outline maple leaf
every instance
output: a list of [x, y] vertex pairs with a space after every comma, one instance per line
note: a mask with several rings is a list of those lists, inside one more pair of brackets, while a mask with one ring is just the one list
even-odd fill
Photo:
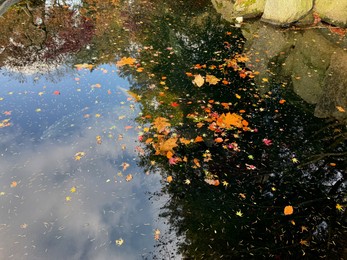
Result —
[[268, 146], [272, 145], [272, 140], [265, 138], [262, 140], [265, 145]]
[[161, 142], [155, 147], [158, 154], [162, 154], [166, 155], [168, 151], [172, 151], [174, 148], [178, 146], [177, 142], [178, 138], [170, 138], [166, 140], [162, 142]]
[[190, 185], [191, 181], [188, 179], [187, 178], [184, 182], [185, 184]]
[[171, 123], [170, 125], [169, 120], [163, 117], [157, 117], [152, 124], [154, 128], [156, 128], [158, 133], [159, 133], [163, 132], [166, 128], [171, 126]]
[[207, 82], [211, 85], [215, 85], [221, 80], [219, 79], [213, 75], [206, 75], [206, 82]]
[[119, 67], [126, 65], [130, 65], [131, 66], [135, 64], [136, 60], [136, 59], [129, 57], [124, 57], [115, 64]]
[[286, 206], [284, 209], [284, 215], [289, 215], [293, 214], [293, 210], [294, 211], [293, 207], [289, 205], [290, 206]]
[[222, 182], [223, 186], [227, 187], [229, 184], [227, 181], [224, 181]]
[[243, 122], [242, 124], [243, 119], [241, 116], [235, 113], [232, 113], [232, 114], [229, 112], [226, 114], [223, 113], [217, 120], [217, 125], [222, 128], [231, 128], [232, 126], [240, 128], [244, 127], [243, 126]]
[[336, 209], [339, 211], [343, 211], [343, 206], [339, 204], [336, 204]]
[[193, 83], [199, 87], [200, 87], [204, 84], [205, 80], [204, 77], [202, 77], [199, 73], [198, 75], [194, 75], [195, 79], [194, 77]]
[[243, 217], [243, 212], [242, 214], [241, 210], [240, 210], [236, 212], [236, 215], [240, 217]]
[[307, 240], [303, 240], [301, 239], [299, 243], [302, 245], [307, 246], [309, 246], [309, 244]]

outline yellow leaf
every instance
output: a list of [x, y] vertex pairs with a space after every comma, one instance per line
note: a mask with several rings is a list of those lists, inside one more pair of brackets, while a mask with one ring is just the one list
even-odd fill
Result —
[[241, 96], [239, 94], [235, 94], [235, 97], [239, 99], [241, 99]]
[[168, 184], [169, 183], [172, 182], [173, 178], [172, 176], [168, 176], [167, 179]]
[[336, 209], [340, 211], [343, 211], [343, 206], [339, 204], [336, 204]]
[[337, 110], [340, 112], [346, 112], [344, 108], [340, 106], [336, 106]]
[[159, 240], [160, 236], [160, 230], [158, 229], [157, 228], [154, 232], [154, 238], [155, 240]]
[[135, 64], [136, 60], [136, 59], [129, 57], [124, 57], [115, 64], [119, 67], [126, 65], [130, 65], [130, 66]]
[[169, 120], [165, 118], [161, 117], [157, 117], [152, 124], [154, 128], [156, 128], [158, 132], [159, 133], [163, 132], [166, 128], [166, 127], [170, 127], [172, 125], [169, 122]]
[[71, 193], [75, 193], [76, 191], [76, 187], [74, 185], [70, 190]]
[[243, 215], [243, 212], [242, 214], [241, 210], [240, 210], [236, 212], [236, 215], [240, 217], [244, 216]]
[[77, 152], [74, 157], [74, 158], [76, 161], [81, 159], [81, 158], [85, 156], [85, 152]]
[[195, 79], [194, 77], [193, 83], [197, 85], [199, 87], [201, 87], [204, 83], [205, 80], [204, 79], [199, 73], [198, 75], [194, 75]]
[[177, 142], [178, 138], [170, 138], [168, 139], [162, 143], [159, 144], [159, 151], [160, 153], [164, 153], [166, 155], [168, 151], [172, 151], [174, 148], [178, 146], [176, 142]]
[[142, 97], [139, 95], [131, 91], [127, 91], [127, 93], [137, 101], [141, 100]]
[[71, 201], [71, 197], [70, 196], [66, 196], [65, 200], [67, 201]]
[[206, 75], [206, 82], [207, 82], [212, 85], [215, 85], [221, 80], [219, 79], [213, 75]]
[[289, 215], [293, 214], [294, 209], [293, 208], [292, 206], [286, 206], [284, 209], [284, 215]]
[[116, 245], [121, 246], [124, 242], [125, 241], [121, 238], [117, 240], [115, 240]]

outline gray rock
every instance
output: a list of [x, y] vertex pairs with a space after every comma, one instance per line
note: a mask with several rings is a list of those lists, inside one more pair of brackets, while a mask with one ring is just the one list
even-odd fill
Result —
[[313, 8], [313, 0], [288, 0], [284, 1], [272, 0], [267, 0], [265, 6], [264, 13], [261, 19], [266, 22], [277, 25], [288, 25], [297, 21], [307, 15], [309, 11]]
[[337, 26], [346, 27], [347, 29], [347, 0], [316, 0], [315, 2], [314, 11], [320, 16], [323, 21], [330, 23]]
[[321, 97], [317, 103], [315, 110], [315, 116], [323, 118], [329, 117], [333, 117], [338, 119], [347, 122], [347, 112], [343, 112], [339, 111], [336, 107], [341, 107], [347, 111], [347, 51], [340, 50], [333, 53], [331, 57], [329, 69], [326, 72], [323, 82], [322, 82], [325, 87], [324, 89], [324, 93]]

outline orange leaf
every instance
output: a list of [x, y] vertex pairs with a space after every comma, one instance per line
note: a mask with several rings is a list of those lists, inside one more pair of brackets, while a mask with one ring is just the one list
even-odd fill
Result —
[[211, 85], [215, 85], [221, 80], [219, 79], [213, 75], [206, 75], [206, 82], [207, 82]]
[[126, 181], [128, 182], [132, 180], [133, 178], [132, 174], [128, 174], [126, 177]]
[[293, 208], [292, 206], [286, 206], [284, 209], [284, 215], [289, 215], [293, 214], [294, 209]]
[[344, 108], [340, 106], [336, 106], [337, 110], [340, 112], [346, 112]]
[[203, 142], [203, 138], [201, 136], [197, 136], [195, 139], [195, 142]]
[[13, 188], [17, 186], [19, 184], [15, 181], [12, 181], [10, 185], [11, 188]]
[[170, 182], [168, 183], [172, 182], [173, 178], [172, 176], [168, 176], [167, 178], [167, 182]]
[[224, 141], [223, 138], [219, 137], [215, 139], [216, 144], [217, 143], [220, 143]]
[[166, 155], [166, 156], [168, 159], [172, 158], [174, 154], [170, 151], [168, 151]]
[[134, 64], [136, 61], [136, 59], [129, 57], [124, 57], [115, 64], [119, 67], [126, 65], [134, 65]]
[[166, 127], [170, 127], [172, 125], [169, 122], [169, 120], [165, 118], [161, 117], [157, 117], [152, 124], [154, 128], [156, 128], [159, 133], [160, 133], [164, 131]]

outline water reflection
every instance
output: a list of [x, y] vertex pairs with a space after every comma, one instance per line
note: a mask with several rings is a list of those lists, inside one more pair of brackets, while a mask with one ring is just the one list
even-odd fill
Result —
[[[315, 117], [313, 107], [294, 93], [286, 77], [275, 77], [273, 66], [268, 74], [270, 59], [256, 59], [258, 52], [273, 57], [267, 52], [262, 38], [249, 38], [256, 33], [245, 25], [239, 29], [222, 20], [209, 3], [158, 1], [122, 2], [89, 0], [73, 7], [56, 4], [49, 8], [41, 2], [19, 5], [5, 13], [16, 17], [25, 24], [14, 26], [10, 20], [3, 20], [1, 46], [7, 46], [1, 54], [1, 166], [1, 178], [4, 185], [1, 190], [1, 256], [33, 259], [58, 258], [87, 259], [165, 259], [174, 258], [213, 259], [221, 258], [236, 259], [282, 259], [327, 257], [331, 259], [342, 257], [346, 244], [346, 171], [346, 125], [330, 117], [326, 120]], [[152, 194], [150, 202], [144, 194], [148, 192]], [[53, 74], [61, 68], [64, 74]], [[296, 69], [297, 62], [289, 65]], [[162, 219], [156, 219], [160, 212]]]

